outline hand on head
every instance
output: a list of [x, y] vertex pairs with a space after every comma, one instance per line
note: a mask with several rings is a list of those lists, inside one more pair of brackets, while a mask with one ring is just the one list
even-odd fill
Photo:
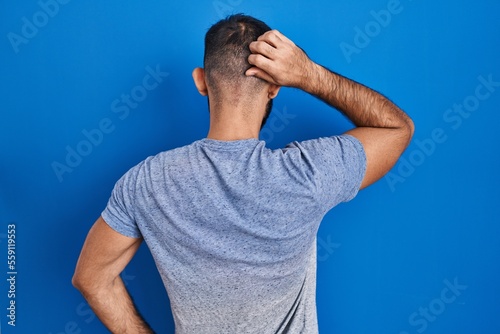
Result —
[[256, 41], [252, 42], [249, 46], [252, 53], [248, 58], [249, 63], [254, 66], [246, 71], [246, 76], [255, 76], [275, 85], [299, 88], [303, 88], [314, 69], [314, 64], [308, 57], [302, 49], [297, 46], [289, 39], [277, 30], [271, 30], [260, 36]]

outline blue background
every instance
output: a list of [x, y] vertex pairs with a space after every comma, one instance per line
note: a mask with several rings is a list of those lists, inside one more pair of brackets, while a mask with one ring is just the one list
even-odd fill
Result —
[[[115, 182], [126, 170], [150, 155], [206, 137], [208, 126], [207, 100], [196, 93], [191, 77], [192, 68], [202, 65], [204, 35], [209, 26], [228, 13], [244, 12], [262, 19], [304, 48], [313, 60], [384, 93], [405, 110], [417, 124], [414, 140], [390, 175], [364, 191], [352, 202], [338, 206], [325, 217], [318, 236], [319, 262], [317, 296], [320, 333], [378, 333], [382, 334], [433, 333], [500, 333], [500, 293], [499, 158], [500, 86], [485, 87], [481, 79], [500, 82], [500, 3], [495, 1], [445, 1], [401, 0], [398, 6], [393, 0], [279, 1], [222, 0], [218, 1], [60, 1], [58, 8], [42, 5], [53, 1], [0, 1], [0, 156], [0, 277], [7, 276], [7, 223], [16, 223], [17, 247], [16, 328], [7, 325], [8, 288], [4, 277], [0, 281], [0, 320], [3, 333], [107, 333], [70, 282], [74, 267], [87, 232], [104, 207]], [[272, 149], [288, 142], [342, 133], [351, 125], [337, 112], [299, 90], [283, 89], [275, 102], [273, 114], [262, 135]], [[123, 276], [142, 314], [159, 333], [173, 333], [173, 323], [165, 291], [147, 248], [143, 245]], [[140, 88], [149, 68], [165, 72], [153, 90]], [[55, 162], [65, 166], [69, 150], [79, 150], [84, 153], [62, 172], [55, 169]], [[141, 100], [132, 108], [120, 101], [122, 94], [133, 94]], [[465, 102], [471, 111], [461, 115], [448, 109]], [[460, 285], [455, 294], [448, 290], [446, 281]], [[388, 8], [393, 11], [390, 18], [377, 13]], [[107, 124], [100, 136], [96, 132], [102, 122]], [[86, 131], [94, 134], [93, 144], [85, 136]]]

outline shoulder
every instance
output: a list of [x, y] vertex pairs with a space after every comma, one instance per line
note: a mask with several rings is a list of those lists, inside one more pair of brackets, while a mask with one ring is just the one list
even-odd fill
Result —
[[174, 148], [163, 151], [153, 155], [148, 156], [128, 169], [124, 174], [120, 177], [119, 182], [133, 182], [145, 176], [150, 174], [159, 169], [164, 168], [166, 164], [175, 162], [176, 158], [186, 154], [189, 149], [194, 143], [192, 144]]
[[294, 148], [305, 149], [313, 147], [322, 148], [336, 147], [340, 147], [343, 145], [353, 145], [357, 149], [363, 149], [361, 142], [355, 137], [347, 134], [343, 134], [341, 135], [322, 137], [301, 141], [294, 141], [286, 145], [284, 149], [290, 148]]
[[288, 144], [281, 150], [285, 153], [290, 153], [294, 152], [299, 153], [305, 158], [312, 156], [327, 154], [339, 157], [352, 155], [364, 161], [366, 158], [363, 146], [359, 140], [353, 136], [345, 134], [336, 136], [324, 137], [301, 141], [295, 141]]
[[288, 160], [292, 162], [298, 168], [302, 170], [309, 171], [311, 175], [322, 178], [325, 177], [331, 180], [337, 180], [358, 179], [363, 175], [366, 168], [366, 156], [361, 142], [353, 136], [344, 134], [339, 136], [322, 137], [315, 139], [300, 141], [295, 141], [287, 145], [283, 150], [288, 156]]
[[175, 159], [178, 158], [189, 155], [189, 153], [197, 149], [197, 141], [193, 142], [193, 143], [186, 145], [172, 148], [147, 157], [136, 165], [131, 168], [130, 171], [139, 170], [162, 164], [175, 162]]

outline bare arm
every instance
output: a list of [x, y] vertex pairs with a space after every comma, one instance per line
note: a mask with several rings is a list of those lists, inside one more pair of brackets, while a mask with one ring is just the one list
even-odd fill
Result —
[[413, 134], [414, 129], [413, 122], [406, 114], [387, 98], [371, 89], [326, 69], [310, 60], [304, 52], [285, 36], [278, 31], [274, 30], [266, 33], [250, 45], [251, 54], [248, 61], [255, 66], [249, 69], [246, 74], [256, 76], [276, 85], [295, 87], [303, 90], [319, 98], [339, 110], [349, 119], [353, 122], [356, 128], [346, 132], [360, 140], [364, 148], [367, 158], [367, 169], [360, 188], [363, 188], [378, 180], [392, 168], [408, 145]]
[[142, 240], [123, 236], [109, 227], [104, 220], [100, 217], [91, 229], [88, 235], [79, 258], [72, 282], [75, 287], [79, 289], [93, 310], [106, 327], [113, 333], [126, 334], [154, 333], [149, 326], [139, 314], [121, 278], [120, 274], [136, 252], [140, 245]]

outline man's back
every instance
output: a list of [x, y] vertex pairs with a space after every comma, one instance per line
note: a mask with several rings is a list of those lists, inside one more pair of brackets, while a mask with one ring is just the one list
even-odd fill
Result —
[[[210, 127], [206, 139], [150, 158], [131, 170], [117, 183], [107, 207], [90, 230], [80, 255], [72, 282], [80, 290], [103, 323], [114, 333], [155, 333], [138, 312], [119, 275], [134, 255], [143, 239], [147, 242], [168, 291], [178, 333], [317, 333], [317, 324], [314, 295], [316, 260], [315, 237], [320, 222], [326, 212], [340, 202], [349, 200], [361, 189], [377, 181], [392, 168], [410, 141], [414, 130], [413, 122], [401, 109], [381, 94], [315, 63], [285, 35], [250, 16], [236, 14], [217, 22], [205, 34], [204, 68], [194, 68], [193, 79], [199, 93], [209, 97]], [[295, 142], [280, 150], [269, 150], [257, 139], [272, 109], [272, 102], [282, 87], [294, 87], [313, 95], [342, 112], [356, 126], [342, 136]]]
[[271, 150], [265, 147], [265, 143], [256, 139], [225, 141], [206, 139], [150, 157], [132, 169], [120, 179], [102, 216], [113, 229], [129, 237], [143, 237], [152, 253], [170, 298], [177, 333], [317, 333], [315, 294], [316, 282], [316, 233], [324, 214], [339, 202], [350, 200], [358, 191], [365, 169], [364, 151], [358, 140], [350, 136], [338, 136], [291, 143], [285, 149]]

